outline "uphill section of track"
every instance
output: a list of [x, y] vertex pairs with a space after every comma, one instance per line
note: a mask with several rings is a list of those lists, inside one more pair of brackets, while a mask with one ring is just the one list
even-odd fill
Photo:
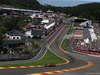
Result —
[[[69, 58], [71, 57], [71, 59], [72, 59], [69, 64], [66, 65], [69, 66], [69, 70], [72, 65], [71, 66], [69, 64], [71, 64], [74, 63], [73, 68], [75, 68], [75, 66], [79, 66], [80, 65], [81, 66], [81, 64], [84, 64], [84, 61], [91, 61], [94, 64], [89, 67], [87, 67], [88, 68], [80, 69], [80, 70], [76, 70], [76, 71], [69, 71], [69, 72], [65, 72], [65, 73], [58, 73], [53, 75], [100, 75], [100, 71], [99, 68], [100, 68], [100, 57], [93, 57], [93, 56], [88, 56], [88, 55], [75, 54], [75, 53], [67, 53], [65, 54], [66, 56], [67, 57], [67, 55], [69, 56]], [[64, 57], [64, 55], [60, 53], [59, 53], [60, 51], [58, 51], [56, 50], [57, 48], [56, 47], [58, 47], [59, 44], [60, 44], [59, 40], [62, 40], [62, 36], [63, 36], [63, 34], [59, 35], [59, 37], [55, 40], [55, 42], [53, 43], [50, 48], [51, 48], [51, 50], [53, 50], [54, 53], [56, 53], [57, 55], [62, 55]], [[78, 63], [76, 64], [76, 61], [79, 60], [78, 62], [83, 61], [82, 63]], [[68, 54], [66, 55], [66, 54]], [[57, 44], [58, 44], [58, 45]], [[54, 46], [55, 45], [55, 46]], [[58, 50], [59, 50], [59, 49]], [[62, 52], [62, 51], [61, 52]], [[68, 59], [68, 58], [67, 58]], [[70, 60], [70, 59], [69, 59]], [[76, 65], [75, 65], [76, 64]], [[67, 68], [66, 69], [67, 69]]]
[[72, 69], [82, 66], [84, 66], [86, 62], [90, 61], [94, 64], [89, 67], [78, 70], [66, 72], [64, 73], [57, 73], [53, 75], [100, 75], [100, 69], [99, 71], [100, 65], [100, 57], [96, 57], [84, 55], [71, 53], [64, 53], [58, 49], [56, 48], [58, 47], [60, 43], [63, 38], [62, 39], [63, 36], [66, 32], [63, 31], [62, 33], [64, 33], [59, 35], [59, 36], [50, 47], [52, 51], [58, 55], [59, 55], [64, 58], [68, 59], [70, 62], [70, 63], [63, 66], [63, 64], [61, 68], [63, 67], [64, 69], [66, 65], [66, 69], [69, 69], [74, 68]]
[[[59, 46], [62, 40], [65, 35], [67, 30], [68, 30], [68, 26], [66, 26], [59, 36], [59, 37], [56, 38], [54, 42], [50, 45], [50, 50], [54, 53], [61, 57], [66, 59], [70, 61], [70, 63], [68, 64], [63, 65], [59, 66], [60, 69], [64, 69], [78, 67], [83, 66], [88, 64], [88, 62], [86, 61], [77, 59], [67, 53], [67, 54], [59, 49]], [[55, 35], [55, 37], [56, 37], [56, 36]]]

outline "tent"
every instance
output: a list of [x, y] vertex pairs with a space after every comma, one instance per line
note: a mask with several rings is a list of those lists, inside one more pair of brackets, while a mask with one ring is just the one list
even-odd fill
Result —
[[23, 54], [19, 55], [22, 56], [26, 56]]
[[85, 43], [89, 43], [89, 38], [85, 39], [84, 40]]

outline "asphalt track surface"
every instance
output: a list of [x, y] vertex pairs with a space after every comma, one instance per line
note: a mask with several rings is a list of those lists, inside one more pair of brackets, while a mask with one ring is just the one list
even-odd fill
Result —
[[[43, 67], [29, 68], [25, 68], [9, 69], [0, 69], [0, 75], [25, 75], [29, 74], [38, 73], [48, 72], [60, 70], [74, 68], [84, 66], [88, 64], [87, 60], [88, 61], [92, 61], [94, 64], [93, 66], [86, 68], [74, 71], [67, 72], [63, 73], [53, 74], [56, 75], [100, 75], [100, 68], [99, 70], [100, 66], [100, 58], [90, 56], [77, 54], [71, 53], [65, 53], [59, 49], [59, 46], [63, 38], [66, 33], [67, 29], [68, 31], [69, 26], [66, 26], [61, 33], [54, 41], [50, 46], [50, 49], [47, 49], [46, 47], [46, 43], [48, 43], [54, 39], [57, 34], [58, 34], [60, 30], [50, 39], [48, 39], [50, 40], [46, 42], [44, 46], [43, 44], [43, 46], [40, 53], [39, 52], [39, 56], [38, 54], [34, 59], [30, 59], [31, 61], [39, 59], [42, 57], [46, 50], [49, 50], [53, 52], [61, 57], [62, 57], [70, 61], [70, 63], [63, 65], [62, 65], [55, 67]], [[17, 61], [18, 64], [18, 62], [22, 62], [24, 61]], [[30, 60], [28, 60], [24, 62], [26, 62]], [[60, 27], [63, 28], [63, 27], [64, 26]], [[14, 63], [16, 63], [15, 61]]]

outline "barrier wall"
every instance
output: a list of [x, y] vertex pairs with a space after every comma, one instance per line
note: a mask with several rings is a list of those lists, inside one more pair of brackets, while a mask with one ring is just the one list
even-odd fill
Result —
[[74, 47], [74, 51], [75, 51], [88, 54], [95, 55], [100, 55], [100, 52], [96, 52], [92, 51], [83, 50], [75, 48]]

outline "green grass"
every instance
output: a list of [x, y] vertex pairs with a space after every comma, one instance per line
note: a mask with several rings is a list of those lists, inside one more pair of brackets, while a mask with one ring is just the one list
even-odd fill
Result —
[[65, 42], [65, 44], [68, 48], [69, 47], [70, 41], [70, 39], [65, 39], [61, 45], [62, 49]]
[[[70, 41], [70, 39], [65, 39], [61, 45], [62, 49], [64, 44], [65, 43], [67, 44], [65, 44], [68, 48], [69, 47]], [[70, 50], [67, 52], [79, 54], [83, 55], [83, 54], [75, 52], [71, 50]], [[64, 50], [67, 51], [67, 50], [68, 49]]]
[[97, 38], [97, 43], [100, 43], [100, 40], [98, 39]]
[[63, 48], [64, 43], [66, 42], [66, 39], [62, 42], [61, 47]]
[[74, 27], [85, 27], [83, 26], [79, 26], [81, 25], [74, 24]]
[[65, 39], [61, 45], [62, 49], [64, 44], [68, 47], [69, 47], [70, 41], [70, 39]]
[[71, 34], [73, 31], [73, 29], [69, 29], [67, 33], [67, 35]]
[[69, 47], [70, 41], [70, 39], [66, 39], [66, 46]]
[[50, 64], [53, 63], [54, 64], [65, 63], [66, 61], [60, 58], [54, 54], [49, 51], [47, 51], [47, 53], [45, 55], [41, 60], [29, 62], [25, 63], [11, 64], [4, 65], [0, 65], [0, 67], [10, 67], [13, 66], [11, 67], [18, 66], [27, 66], [40, 65]]

